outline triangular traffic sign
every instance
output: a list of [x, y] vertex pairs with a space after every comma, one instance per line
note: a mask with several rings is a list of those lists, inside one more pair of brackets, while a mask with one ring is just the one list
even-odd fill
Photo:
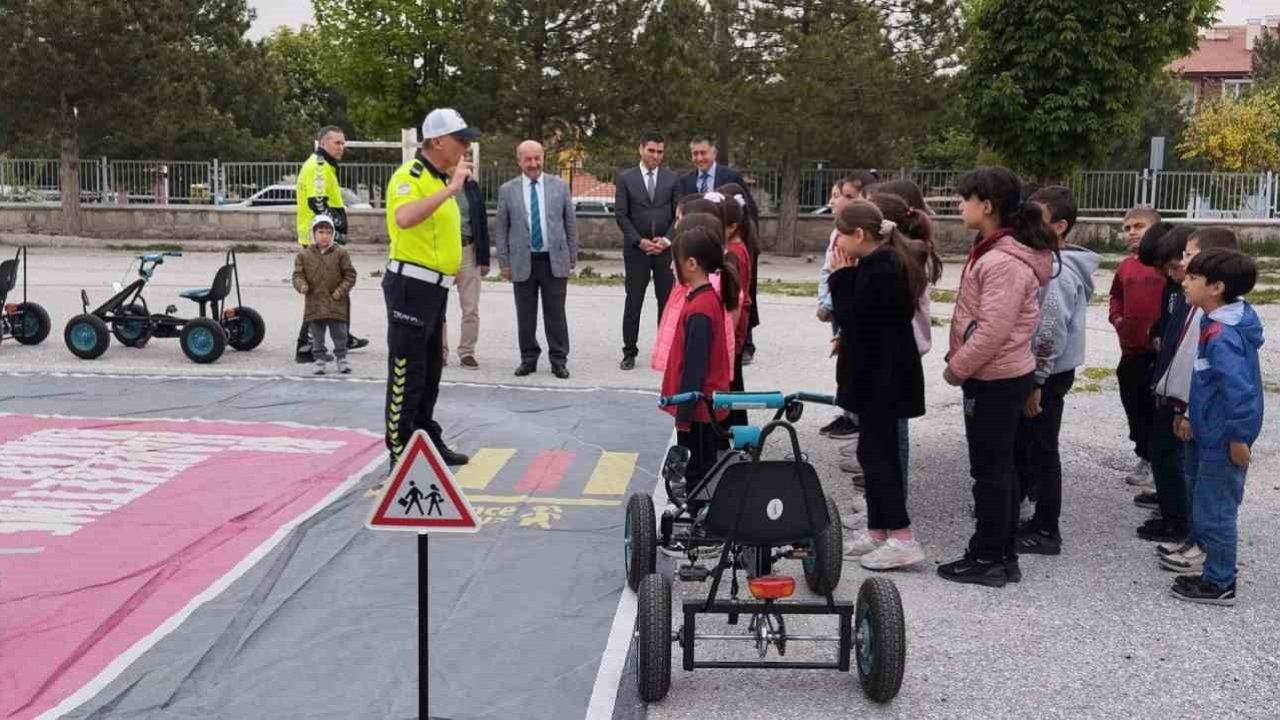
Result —
[[481, 529], [476, 514], [428, 435], [423, 430], [416, 430], [411, 439], [406, 450], [401, 456], [382, 495], [378, 500], [367, 527], [377, 530], [396, 530], [423, 533], [436, 532], [473, 533]]

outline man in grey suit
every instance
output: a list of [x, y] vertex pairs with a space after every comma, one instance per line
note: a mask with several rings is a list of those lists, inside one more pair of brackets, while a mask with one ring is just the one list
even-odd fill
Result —
[[541, 351], [536, 336], [539, 293], [542, 301], [545, 331], [553, 374], [560, 379], [570, 378], [567, 364], [569, 338], [565, 307], [568, 277], [577, 260], [577, 237], [575, 213], [568, 184], [558, 177], [543, 174], [544, 149], [539, 143], [528, 139], [517, 147], [517, 159], [523, 173], [499, 188], [495, 218], [497, 259], [503, 278], [513, 281], [521, 361], [514, 374], [521, 377], [535, 372]]
[[638, 352], [637, 341], [645, 294], [652, 276], [657, 304], [659, 322], [673, 284], [670, 236], [678, 199], [678, 175], [662, 166], [665, 146], [663, 137], [655, 132], [643, 136], [639, 149], [641, 163], [620, 173], [615, 184], [615, 216], [623, 235], [626, 298], [623, 322], [623, 356], [620, 366], [622, 370], [633, 370]]

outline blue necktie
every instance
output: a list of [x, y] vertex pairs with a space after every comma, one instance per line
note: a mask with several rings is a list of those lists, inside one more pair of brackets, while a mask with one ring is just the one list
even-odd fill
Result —
[[538, 193], [538, 185], [537, 180], [531, 180], [530, 207], [531, 235], [531, 247], [534, 252], [541, 252], [543, 249], [543, 241], [540, 216], [540, 205]]
[[706, 193], [708, 190], [709, 174], [701, 174], [699, 181], [699, 192]]

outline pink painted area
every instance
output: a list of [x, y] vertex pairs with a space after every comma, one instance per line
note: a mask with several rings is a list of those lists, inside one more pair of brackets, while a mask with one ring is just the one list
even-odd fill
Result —
[[[40, 532], [0, 534], [0, 549], [43, 547], [35, 554], [0, 554], [0, 718], [32, 718], [53, 707], [83, 687], [116, 658], [175, 615], [283, 527], [317, 505], [336, 488], [384, 452], [381, 439], [354, 431], [292, 427], [262, 423], [238, 423], [39, 418], [19, 415], [0, 415], [0, 443], [11, 442], [42, 429], [65, 428], [293, 438], [343, 442], [330, 454], [293, 454], [270, 451], [224, 450], [174, 476], [142, 496], [63, 537]], [[0, 499], [8, 499], [30, 482], [0, 479]]]
[[534, 493], [550, 493], [558, 490], [562, 478], [574, 459], [574, 452], [561, 450], [546, 450], [536, 456], [515, 486], [514, 490], [519, 494]]

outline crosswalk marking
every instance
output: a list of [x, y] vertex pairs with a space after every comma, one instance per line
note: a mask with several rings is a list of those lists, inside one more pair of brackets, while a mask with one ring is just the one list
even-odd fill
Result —
[[621, 495], [625, 493], [628, 487], [638, 459], [638, 453], [616, 452], [604, 451], [601, 455], [583, 493], [589, 495]]
[[560, 483], [575, 455], [573, 451], [557, 450], [547, 450], [538, 454], [529, 465], [524, 474], [514, 487], [515, 492], [523, 494], [537, 492], [546, 493], [553, 492], [559, 489]]
[[458, 469], [455, 473], [455, 477], [461, 487], [468, 490], [484, 490], [507, 463], [516, 453], [516, 449], [504, 448], [482, 448], [475, 453], [468, 464]]

